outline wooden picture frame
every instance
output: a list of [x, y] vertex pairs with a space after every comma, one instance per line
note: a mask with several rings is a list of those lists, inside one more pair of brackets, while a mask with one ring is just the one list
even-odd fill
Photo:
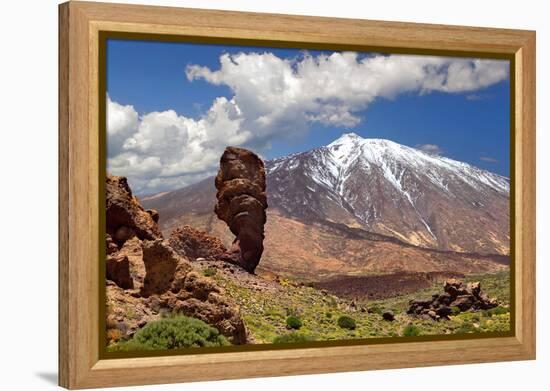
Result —
[[[266, 14], [70, 1], [59, 6], [59, 325], [59, 385], [69, 388], [82, 388], [320, 373], [530, 359], [535, 359], [535, 32], [531, 31]], [[161, 34], [167, 37], [190, 37], [201, 42], [245, 42], [270, 46], [331, 47], [423, 54], [446, 54], [485, 57], [509, 58], [512, 63], [510, 76], [513, 87], [512, 119], [515, 171], [512, 175], [515, 230], [513, 234], [515, 303], [513, 316], [515, 327], [510, 337], [424, 341], [415, 340], [386, 344], [372, 344], [199, 354], [107, 359], [101, 357], [98, 324], [100, 316], [100, 263], [103, 239], [99, 235], [101, 192], [99, 155], [102, 129], [99, 119], [104, 106], [100, 102], [98, 82], [103, 76], [99, 64], [101, 33], [106, 32], [129, 34]]]

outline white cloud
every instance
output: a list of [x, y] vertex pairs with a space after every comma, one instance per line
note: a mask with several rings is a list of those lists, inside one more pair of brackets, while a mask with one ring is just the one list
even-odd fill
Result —
[[175, 111], [152, 112], [139, 117], [133, 106], [123, 106], [108, 99], [107, 103], [108, 121], [108, 156], [107, 169], [114, 174], [127, 176], [135, 193], [151, 193], [171, 188], [183, 187], [213, 173], [225, 146], [230, 145], [240, 145], [247, 142], [251, 137], [251, 133], [242, 130], [239, 125], [241, 120], [238, 111], [233, 102], [222, 97], [215, 100], [210, 109], [203, 117], [197, 120], [178, 115]]
[[384, 56], [380, 55], [366, 56], [351, 52], [314, 56], [304, 53], [294, 58], [280, 58], [270, 52], [225, 54], [220, 57], [220, 68], [215, 70], [199, 65], [189, 65], [185, 71], [189, 81], [201, 79], [214, 85], [227, 85], [233, 96], [216, 98], [207, 112], [198, 118], [184, 117], [172, 110], [147, 113], [140, 117], [132, 105], [125, 106], [108, 99], [108, 169], [116, 174], [128, 176], [130, 183], [137, 193], [150, 193], [184, 186], [215, 172], [222, 151], [228, 145], [238, 145], [250, 147], [260, 153], [265, 152], [273, 139], [292, 139], [306, 134], [314, 124], [351, 128], [361, 124], [363, 111], [377, 98], [392, 99], [403, 93], [425, 94], [435, 91], [447, 93], [462, 93], [476, 91], [505, 79], [508, 74], [508, 63], [500, 61], [401, 55]]
[[441, 147], [435, 144], [417, 144], [416, 147], [424, 152], [434, 155], [439, 155], [443, 153], [443, 151]]
[[108, 156], [114, 156], [118, 154], [122, 151], [122, 146], [126, 139], [136, 132], [139, 123], [138, 114], [131, 105], [124, 106], [114, 102], [107, 95], [107, 124], [108, 146]]
[[[225, 54], [220, 57], [220, 68], [216, 70], [197, 65], [189, 65], [186, 70], [188, 81], [203, 79], [215, 85], [228, 85], [234, 94], [233, 100], [243, 113], [245, 127], [268, 135], [291, 127], [293, 132], [307, 129], [312, 122], [345, 127], [356, 127], [361, 121], [360, 112], [379, 97], [392, 99], [400, 94], [409, 92], [428, 93], [434, 91], [459, 93], [478, 90], [505, 79], [508, 74], [508, 62], [502, 61], [426, 56], [398, 55], [386, 56], [378, 55], [364, 57], [355, 52], [334, 53], [330, 55], [312, 56], [306, 53], [299, 57], [284, 60], [267, 51], [266, 53], [251, 53]], [[290, 117], [293, 125], [289, 127], [287, 122]]]

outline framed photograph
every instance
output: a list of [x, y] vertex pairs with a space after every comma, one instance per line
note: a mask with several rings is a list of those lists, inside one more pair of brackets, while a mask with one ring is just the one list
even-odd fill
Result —
[[531, 359], [535, 359], [535, 32], [529, 31], [81, 2], [60, 4], [59, 48], [60, 226], [59, 231], [60, 317], [59, 380], [65, 388], [84, 388]]

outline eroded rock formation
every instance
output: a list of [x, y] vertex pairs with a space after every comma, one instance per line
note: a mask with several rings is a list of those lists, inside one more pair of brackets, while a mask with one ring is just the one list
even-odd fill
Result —
[[[152, 241], [143, 241], [141, 245], [143, 253], [142, 259], [145, 267], [145, 277], [143, 286], [141, 290], [141, 295], [147, 297], [153, 294], [161, 294], [166, 292], [171, 289], [172, 285], [175, 281], [177, 267], [181, 264], [187, 267], [188, 272], [191, 268], [188, 261], [180, 258], [168, 244], [167, 242], [160, 239]], [[180, 279], [185, 277], [180, 275]]]
[[113, 176], [108, 174], [106, 180], [106, 231], [117, 244], [121, 245], [127, 240], [135, 235], [141, 240], [153, 240], [162, 237], [160, 230], [157, 223], [154, 219], [154, 211], [148, 212], [142, 207], [138, 200], [134, 197], [125, 177], [117, 176]]
[[208, 235], [206, 232], [198, 230], [192, 227], [186, 225], [173, 230], [168, 239], [171, 247], [179, 254], [193, 261], [199, 258], [210, 259], [216, 259], [218, 258], [227, 251], [221, 240], [215, 237]]
[[263, 252], [264, 226], [266, 222], [266, 208], [267, 208], [265, 171], [263, 162], [256, 154], [243, 148], [227, 147], [220, 160], [220, 168], [215, 180], [217, 203], [215, 207], [215, 212], [218, 218], [226, 222], [232, 232], [236, 237], [230, 249], [220, 257], [225, 260], [239, 265], [249, 272], [253, 273], [261, 258]]
[[[169, 240], [163, 240], [158, 225], [158, 213], [154, 210], [144, 210], [137, 199], [133, 196], [125, 178], [108, 175], [106, 191], [107, 221], [106, 249], [107, 305], [107, 333], [108, 343], [128, 338], [149, 321], [156, 320], [167, 314], [178, 314], [198, 318], [215, 327], [234, 344], [246, 344], [247, 336], [246, 329], [238, 307], [212, 279], [198, 274], [186, 254], [196, 255], [205, 253], [220, 254], [226, 250], [219, 240], [202, 235], [189, 227], [176, 230], [171, 242], [182, 246], [186, 251], [174, 251]], [[199, 247], [208, 244], [202, 251]]]
[[449, 319], [449, 315], [456, 311], [461, 312], [471, 310], [484, 310], [499, 306], [498, 300], [489, 298], [481, 292], [481, 286], [479, 282], [468, 283], [465, 287], [461, 281], [454, 279], [450, 279], [444, 282], [444, 293], [440, 294], [434, 294], [431, 299], [425, 300], [411, 300], [409, 303], [410, 306], [407, 313], [417, 315], [436, 320], [442, 320]]
[[128, 257], [123, 254], [118, 254], [114, 255], [107, 255], [106, 264], [106, 271], [107, 279], [110, 279], [123, 289], [131, 289], [134, 287], [132, 279], [130, 273], [130, 267]]

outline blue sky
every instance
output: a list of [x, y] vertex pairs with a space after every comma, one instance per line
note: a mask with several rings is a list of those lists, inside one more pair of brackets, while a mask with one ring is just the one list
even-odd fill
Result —
[[348, 130], [367, 138], [386, 138], [409, 146], [423, 148], [509, 177], [509, 118], [510, 106], [508, 64], [502, 61], [460, 59], [401, 56], [385, 56], [371, 53], [343, 55], [326, 52], [233, 46], [110, 40], [107, 47], [108, 137], [108, 166], [115, 174], [126, 175], [138, 192], [147, 193], [181, 187], [211, 174], [225, 145], [230, 143], [252, 148], [269, 159], [326, 145]]

